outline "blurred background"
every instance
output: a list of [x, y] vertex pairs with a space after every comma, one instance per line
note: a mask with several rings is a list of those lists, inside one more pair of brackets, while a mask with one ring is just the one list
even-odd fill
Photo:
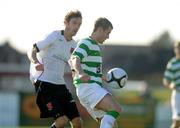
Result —
[[[177, 12], [180, 12], [180, 1], [176, 0], [154, 0], [148, 1], [138, 0], [134, 1], [128, 0], [111, 1], [107, 0], [92, 1], [74, 0], [49, 0], [45, 1], [41, 0], [5, 0], [7, 1], [0, 0], [0, 13], [1, 17], [0, 28], [0, 128], [11, 127], [9, 128], [28, 127], [36, 128], [41, 127], [48, 127], [51, 123], [52, 119], [39, 119], [39, 111], [35, 103], [35, 98], [34, 89], [29, 79], [29, 61], [26, 55], [27, 50], [37, 41], [42, 38], [48, 33], [54, 30], [63, 28], [63, 18], [67, 11], [75, 8], [81, 10], [83, 17], [83, 23], [75, 39], [77, 40], [89, 36], [92, 30], [94, 20], [101, 15], [110, 19], [114, 25], [114, 29], [105, 44], [101, 46], [103, 51], [103, 72], [105, 73], [110, 69], [116, 67], [121, 67], [128, 73], [128, 81], [126, 86], [122, 89], [118, 89], [114, 90], [106, 87], [117, 99], [123, 108], [123, 111], [118, 121], [120, 128], [166, 128], [170, 127], [171, 121], [171, 116], [170, 99], [171, 91], [163, 87], [162, 80], [167, 61], [174, 55], [172, 47], [174, 42], [180, 38], [180, 19], [177, 15]], [[69, 68], [67, 67], [65, 76], [68, 87], [72, 93], [77, 102], [78, 108], [82, 116], [85, 128], [95, 128], [99, 126], [88, 114], [84, 108], [80, 104], [76, 96], [74, 87], [72, 84], [71, 74]], [[70, 128], [69, 123], [66, 128]]]
[[[161, 83], [164, 69], [169, 58], [173, 56], [172, 46], [171, 48], [172, 39], [168, 32], [164, 32], [148, 46], [117, 45], [102, 45], [103, 53], [103, 60], [104, 74], [110, 69], [116, 67], [121, 67], [127, 71], [128, 75], [128, 81], [126, 86], [122, 89], [110, 90], [117, 99], [123, 108], [123, 112], [118, 121], [119, 125], [123, 128], [160, 128], [169, 126], [171, 122], [170, 97], [170, 91], [164, 88]], [[5, 126], [48, 126], [50, 122], [40, 119], [39, 118], [39, 111], [35, 103], [35, 98], [34, 89], [29, 79], [29, 62], [25, 53], [22, 53], [14, 49], [7, 40], [0, 48], [0, 126], [4, 127]], [[98, 126], [98, 124], [90, 118], [88, 114], [82, 106], [80, 105], [76, 96], [74, 87], [72, 84], [71, 75], [67, 67], [67, 72], [65, 76], [68, 87], [77, 101], [78, 106], [84, 121], [85, 128], [90, 128]]]

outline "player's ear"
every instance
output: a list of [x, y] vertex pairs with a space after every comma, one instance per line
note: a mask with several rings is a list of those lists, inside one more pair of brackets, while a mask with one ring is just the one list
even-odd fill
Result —
[[99, 32], [103, 32], [104, 30], [102, 27], [98, 27], [98, 30]]
[[68, 25], [68, 21], [64, 21], [64, 25], [67, 26]]

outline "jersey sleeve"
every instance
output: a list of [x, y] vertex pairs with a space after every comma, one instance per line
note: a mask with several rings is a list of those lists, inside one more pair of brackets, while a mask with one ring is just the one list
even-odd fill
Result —
[[49, 46], [53, 43], [57, 36], [57, 31], [55, 31], [51, 33], [46, 37], [44, 37], [46, 38], [36, 43], [36, 45], [39, 51], [43, 49], [44, 49]]
[[174, 76], [173, 75], [172, 64], [169, 62], [166, 67], [166, 69], [164, 73], [164, 78], [168, 80], [169, 81], [173, 81]]
[[78, 42], [77, 46], [73, 52], [71, 57], [76, 57], [80, 58], [81, 61], [84, 60], [82, 59], [88, 56], [89, 47], [88, 49], [88, 47], [84, 42], [83, 40], [82, 40]]

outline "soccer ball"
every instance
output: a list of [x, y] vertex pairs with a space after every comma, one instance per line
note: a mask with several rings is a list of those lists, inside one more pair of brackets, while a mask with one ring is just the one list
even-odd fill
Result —
[[128, 78], [127, 74], [125, 70], [121, 68], [112, 68], [114, 69], [110, 69], [107, 73], [106, 77], [108, 84], [108, 86], [112, 87], [110, 88], [118, 89], [123, 88], [126, 84], [126, 82]]

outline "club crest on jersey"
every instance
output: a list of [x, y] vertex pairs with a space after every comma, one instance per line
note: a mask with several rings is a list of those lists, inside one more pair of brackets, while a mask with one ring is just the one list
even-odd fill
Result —
[[47, 107], [50, 112], [53, 108], [53, 106], [51, 102], [49, 102], [48, 104], [47, 102]]

